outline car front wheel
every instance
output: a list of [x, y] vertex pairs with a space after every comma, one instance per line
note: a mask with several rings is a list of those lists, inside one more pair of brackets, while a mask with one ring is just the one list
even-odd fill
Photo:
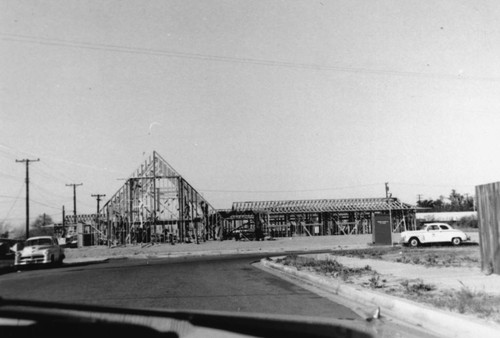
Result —
[[461, 239], [457, 237], [452, 239], [452, 244], [455, 246], [457, 246], [461, 244]]
[[411, 238], [409, 242], [410, 247], [418, 247], [420, 243], [418, 239], [416, 238]]

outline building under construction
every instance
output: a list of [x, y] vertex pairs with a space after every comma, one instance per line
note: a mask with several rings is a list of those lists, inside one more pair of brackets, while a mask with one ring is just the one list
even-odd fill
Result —
[[260, 228], [263, 233], [273, 237], [298, 236], [344, 235], [363, 234], [368, 234], [372, 233], [374, 217], [380, 214], [390, 214], [394, 232], [416, 228], [415, 217], [416, 207], [402, 202], [395, 198], [364, 198], [362, 199], [330, 199], [308, 200], [268, 201], [234, 202], [231, 210], [227, 210], [222, 213], [226, 222], [226, 230], [232, 231], [256, 229]]
[[73, 216], [66, 217], [67, 224], [79, 225], [75, 232], [80, 236], [79, 245], [148, 243], [161, 242], [197, 242], [213, 239], [241, 238], [256, 239], [267, 237], [341, 235], [366, 234], [373, 232], [374, 216], [382, 214], [390, 215], [393, 232], [416, 227], [415, 220], [416, 207], [402, 202], [395, 198], [336, 199], [306, 200], [234, 202], [231, 209], [217, 210], [157, 153], [153, 153], [125, 182], [123, 186], [105, 203], [98, 214]]
[[[161, 242], [198, 242], [217, 237], [219, 231], [217, 212], [199, 192], [195, 189], [157, 153], [154, 153], [126, 180], [124, 184], [102, 207], [99, 214], [91, 215], [77, 216], [76, 223], [80, 224], [81, 230], [77, 231], [82, 237], [83, 245], [88, 245], [105, 243], [122, 244]], [[70, 223], [75, 223], [74, 216], [66, 217]]]

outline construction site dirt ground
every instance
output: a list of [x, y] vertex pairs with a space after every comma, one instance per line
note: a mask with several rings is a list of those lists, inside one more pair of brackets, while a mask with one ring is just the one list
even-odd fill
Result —
[[[92, 246], [80, 248], [69, 249], [65, 249], [65, 254], [68, 259], [114, 257], [143, 257], [152, 256], [167, 257], [171, 255], [202, 255], [207, 253], [216, 254], [218, 253], [223, 254], [267, 252], [277, 253], [291, 251], [303, 251], [348, 249], [373, 247], [371, 234], [364, 234], [362, 235], [348, 235], [293, 237], [275, 238], [274, 240], [256, 241], [237, 241], [233, 240], [200, 242], [200, 244], [190, 243], [172, 244], [130, 244], [122, 246], [109, 247], [107, 246]], [[471, 240], [472, 243], [479, 243], [478, 232], [470, 232]], [[393, 236], [393, 242], [398, 243], [400, 239], [400, 235], [396, 232]], [[476, 246], [478, 254], [480, 248]]]
[[182, 243], [173, 245], [169, 244], [130, 244], [122, 246], [109, 247], [105, 246], [97, 246], [69, 249], [65, 249], [65, 254], [68, 259], [88, 258], [97, 257], [109, 257], [107, 258], [120, 257], [166, 257], [175, 255], [231, 254], [265, 252], [280, 252], [310, 250], [330, 250], [346, 248], [364, 248], [368, 247], [372, 241], [372, 235], [351, 235], [349, 236], [326, 236], [277, 238], [273, 240], [257, 241], [247, 241], [249, 240], [238, 241], [232, 240], [199, 242], [199, 244], [191, 243]]

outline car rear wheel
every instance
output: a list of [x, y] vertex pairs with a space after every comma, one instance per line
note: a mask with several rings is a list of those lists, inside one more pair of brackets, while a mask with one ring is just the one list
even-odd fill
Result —
[[415, 238], [411, 238], [409, 241], [410, 248], [411, 247], [417, 247], [421, 244], [420, 243], [418, 239], [414, 237]]
[[457, 237], [452, 239], [452, 244], [455, 246], [457, 246], [461, 244], [461, 239]]

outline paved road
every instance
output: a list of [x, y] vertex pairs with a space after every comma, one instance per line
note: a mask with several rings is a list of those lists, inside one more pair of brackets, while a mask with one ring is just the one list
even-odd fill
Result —
[[353, 311], [254, 267], [250, 264], [258, 260], [263, 256], [244, 256], [220, 257], [205, 258], [140, 260], [123, 260], [97, 264], [66, 265], [60, 268], [30, 270], [0, 275], [0, 297], [31, 299], [130, 307], [211, 310], [316, 316], [331, 318], [359, 318]]

